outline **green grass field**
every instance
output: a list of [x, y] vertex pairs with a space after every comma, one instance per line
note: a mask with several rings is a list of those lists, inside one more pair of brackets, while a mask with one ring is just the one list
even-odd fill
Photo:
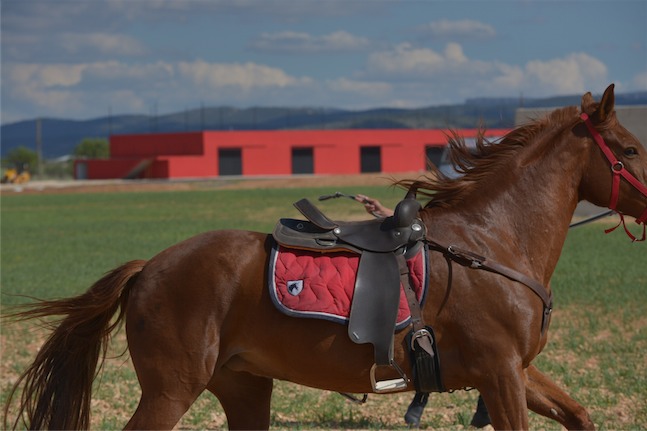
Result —
[[[224, 228], [236, 228], [270, 232], [278, 217], [299, 217], [291, 203], [303, 197], [316, 200], [318, 196], [339, 190], [348, 193], [362, 192], [378, 198], [392, 206], [403, 195], [403, 191], [381, 186], [363, 186], [360, 191], [355, 187], [236, 190], [207, 189], [194, 191], [3, 195], [1, 202], [1, 232], [0, 277], [3, 307], [26, 301], [18, 294], [46, 298], [76, 295], [82, 292], [107, 271], [127, 260], [150, 257], [176, 242], [203, 231]], [[555, 307], [548, 346], [535, 363], [564, 387], [589, 410], [596, 425], [602, 429], [646, 429], [647, 418], [647, 244], [632, 244], [620, 231], [605, 236], [602, 231], [611, 221], [571, 230], [553, 280]], [[382, 428], [403, 429], [403, 416], [412, 394], [369, 396], [369, 402], [362, 406], [352, 405], [336, 394], [297, 386], [287, 382], [276, 382], [273, 400], [272, 426], [276, 429]], [[93, 405], [93, 429], [115, 429], [123, 427], [137, 404], [139, 389], [128, 355], [120, 356], [126, 347], [123, 331], [114, 339], [113, 356], [97, 384]], [[31, 324], [3, 324], [0, 387], [3, 402], [17, 375], [33, 358], [46, 333]], [[474, 391], [433, 395], [423, 418], [424, 427], [440, 429], [460, 429], [468, 426], [477, 395]], [[183, 429], [223, 428], [227, 423], [216, 399], [205, 393], [178, 426]], [[336, 218], [368, 218], [361, 206], [345, 198], [318, 203], [320, 207]], [[531, 414], [531, 428], [560, 429], [558, 424]]]

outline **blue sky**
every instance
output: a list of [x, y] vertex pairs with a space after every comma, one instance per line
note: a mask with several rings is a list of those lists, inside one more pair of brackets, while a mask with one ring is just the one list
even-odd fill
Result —
[[473, 97], [541, 97], [566, 94], [600, 93], [613, 81], [618, 93], [647, 89], [647, 0], [568, 1], [530, 0], [437, 0], [433, 1], [387, 0], [1, 0], [1, 117], [2, 124], [39, 117], [85, 119], [127, 113], [164, 114], [202, 106], [307, 106], [361, 109], [376, 107], [416, 107], [458, 103]]

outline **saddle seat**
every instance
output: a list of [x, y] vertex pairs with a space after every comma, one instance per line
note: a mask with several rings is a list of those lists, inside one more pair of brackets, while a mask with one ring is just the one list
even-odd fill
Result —
[[[374, 392], [391, 392], [407, 388], [409, 380], [393, 359], [393, 343], [401, 286], [411, 289], [406, 259], [418, 252], [424, 243], [426, 228], [418, 216], [421, 206], [414, 198], [406, 198], [396, 205], [393, 216], [382, 219], [348, 222], [331, 220], [307, 199], [303, 199], [293, 204], [308, 220], [280, 219], [272, 234], [275, 240], [284, 247], [318, 251], [323, 253], [344, 250], [360, 254], [348, 326], [348, 334], [352, 341], [359, 344], [369, 343], [374, 345], [375, 362], [370, 375]], [[376, 376], [378, 368], [384, 376], [385, 367], [398, 373], [397, 379], [379, 380]]]
[[425, 232], [424, 224], [416, 217], [421, 206], [415, 199], [404, 199], [396, 206], [393, 216], [382, 219], [375, 219], [363, 221], [332, 221], [307, 199], [302, 199], [293, 204], [309, 221], [282, 218], [278, 221], [272, 234], [276, 241], [287, 247], [324, 251], [348, 250], [359, 253], [366, 251], [380, 253], [391, 253], [408, 246], [415, 245], [424, 238]]

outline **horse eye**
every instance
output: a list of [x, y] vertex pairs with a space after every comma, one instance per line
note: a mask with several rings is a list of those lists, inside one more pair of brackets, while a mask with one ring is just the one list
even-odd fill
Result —
[[634, 147], [629, 147], [624, 150], [624, 155], [630, 157], [638, 155], [638, 150]]

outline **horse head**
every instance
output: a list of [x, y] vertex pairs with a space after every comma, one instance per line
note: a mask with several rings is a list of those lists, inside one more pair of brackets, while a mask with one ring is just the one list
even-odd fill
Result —
[[574, 130], [576, 135], [586, 140], [591, 149], [579, 191], [580, 198], [597, 205], [611, 208], [621, 214], [625, 214], [635, 217], [637, 222], [645, 224], [647, 220], [647, 150], [617, 119], [614, 109], [614, 87], [612, 83], [605, 91], [600, 102], [595, 102], [590, 92], [582, 96], [581, 119]]

